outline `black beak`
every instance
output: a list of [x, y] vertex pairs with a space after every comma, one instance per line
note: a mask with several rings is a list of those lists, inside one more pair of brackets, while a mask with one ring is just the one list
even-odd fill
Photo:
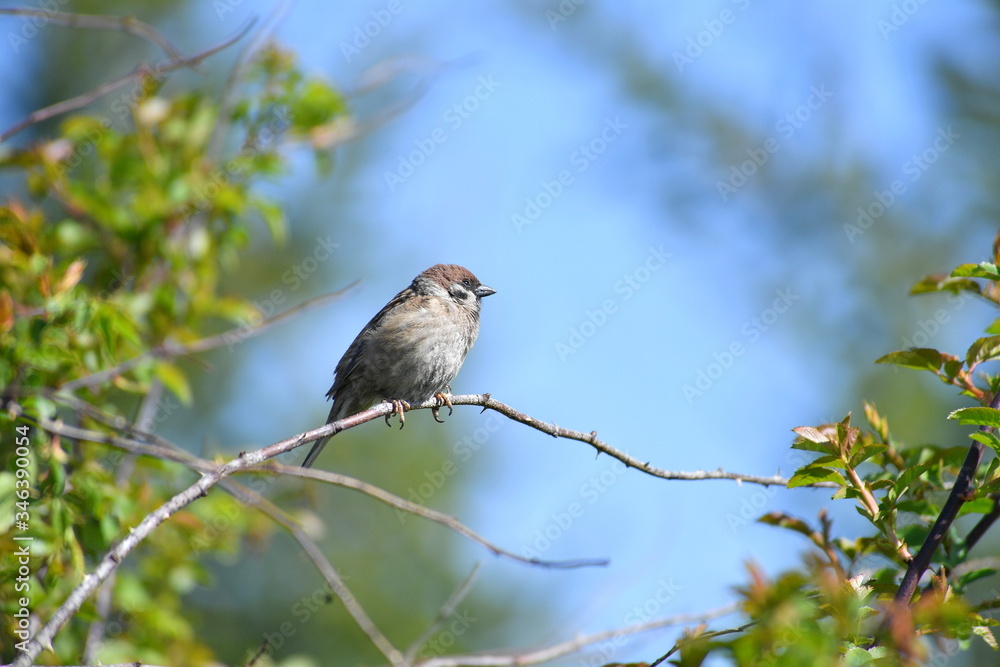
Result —
[[496, 290], [488, 286], [484, 285], [481, 285], [474, 290], [475, 295], [480, 298], [492, 295], [496, 293]]

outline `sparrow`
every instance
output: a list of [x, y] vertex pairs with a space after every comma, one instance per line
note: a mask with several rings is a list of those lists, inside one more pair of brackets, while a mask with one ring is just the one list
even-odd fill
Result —
[[[454, 379], [478, 336], [481, 299], [497, 291], [483, 284], [467, 268], [452, 264], [438, 264], [425, 270], [383, 307], [358, 334], [336, 366], [334, 382], [326, 397], [333, 400], [327, 424], [360, 412], [380, 401], [391, 402], [403, 428], [405, 411], [414, 403], [422, 403], [436, 397], [438, 404], [431, 412], [439, 423], [438, 410], [445, 405], [451, 408], [449, 383]], [[316, 442], [303, 463], [303, 467], [312, 466], [331, 435]]]

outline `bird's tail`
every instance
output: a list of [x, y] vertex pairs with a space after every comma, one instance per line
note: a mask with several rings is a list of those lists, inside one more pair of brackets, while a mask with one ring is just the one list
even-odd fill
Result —
[[[335, 435], [331, 434], [315, 442], [301, 466], [307, 468], [311, 467], [319, 456], [328, 441]], [[328, 416], [327, 423], [330, 423], [340, 418], [337, 404], [335, 402]]]

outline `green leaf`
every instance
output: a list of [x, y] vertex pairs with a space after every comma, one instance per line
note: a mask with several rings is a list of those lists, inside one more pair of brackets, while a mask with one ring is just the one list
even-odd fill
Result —
[[893, 488], [897, 496], [901, 496], [914, 480], [926, 472], [934, 465], [932, 461], [916, 465], [906, 469], [900, 475]]
[[971, 629], [973, 633], [980, 637], [995, 651], [1000, 650], [1000, 646], [998, 646], [997, 640], [988, 627], [984, 626], [975, 626]]
[[987, 407], [970, 407], [955, 410], [948, 415], [948, 419], [957, 419], [960, 425], [970, 425], [1000, 427], [1000, 410]]
[[995, 263], [982, 262], [978, 264], [962, 264], [952, 271], [951, 277], [961, 277], [982, 278], [995, 281], [1000, 281], [1000, 271]]
[[784, 528], [811, 537], [816, 531], [812, 528], [804, 521], [781, 512], [770, 512], [758, 518], [757, 522]]
[[858, 466], [863, 462], [887, 450], [887, 446], [880, 444], [870, 444], [863, 447], [850, 458], [849, 466], [853, 468]]
[[[1000, 454], [1000, 438], [994, 432], [975, 431], [969, 435], [969, 437], [989, 447], [999, 454]], [[994, 459], [992, 463], [996, 462], [998, 459]]]
[[948, 291], [953, 293], [957, 293], [965, 291], [980, 293], [981, 289], [979, 283], [966, 278], [958, 278], [942, 275], [944, 274], [933, 274], [923, 278], [912, 286], [910, 293], [912, 295], [943, 291]]
[[929, 348], [911, 348], [907, 350], [892, 352], [878, 359], [874, 362], [892, 364], [904, 367], [937, 372], [941, 367], [945, 359], [939, 351]]
[[788, 488], [794, 488], [809, 485], [818, 482], [833, 482], [843, 487], [846, 483], [842, 475], [836, 471], [823, 467], [807, 465], [797, 470], [788, 483]]
[[190, 405], [192, 397], [190, 386], [185, 375], [176, 365], [166, 362], [162, 362], [156, 365], [156, 375], [166, 388], [176, 395], [179, 400], [185, 405]]
[[991, 336], [977, 339], [968, 349], [966, 358], [966, 362], [970, 368], [974, 365], [1000, 357], [1000, 336]]

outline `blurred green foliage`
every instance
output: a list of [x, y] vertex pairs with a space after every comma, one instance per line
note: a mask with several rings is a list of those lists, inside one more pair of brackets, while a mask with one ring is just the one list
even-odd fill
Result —
[[[306, 144], [328, 165], [326, 154], [351, 121], [344, 98], [326, 82], [302, 75], [290, 53], [268, 46], [243, 68], [233, 88], [236, 104], [222, 105], [212, 89], [161, 97], [162, 77], [151, 71], [135, 81], [128, 105], [110, 105], [113, 115], [81, 114], [65, 118], [57, 135], [1, 154], [0, 167], [23, 176], [26, 196], [8, 199], [0, 208], [0, 382], [6, 407], [0, 415], [5, 440], [17, 425], [56, 419], [97, 432], [115, 433], [114, 420], [132, 421], [137, 407], [159, 382], [183, 404], [192, 400], [188, 372], [167, 351], [223, 331], [257, 324], [263, 318], [246, 298], [220, 291], [220, 276], [235, 267], [258, 219], [279, 245], [286, 236], [286, 222], [278, 202], [258, 194], [257, 183], [283, 174], [288, 146]], [[4, 637], [15, 637], [18, 598], [28, 595], [33, 613], [46, 620], [84, 575], [129, 529], [175, 493], [191, 473], [176, 465], [142, 457], [121, 476], [124, 454], [120, 450], [62, 438], [31, 427], [26, 470], [31, 496], [19, 507], [13, 492], [0, 499], [0, 595]], [[212, 658], [204, 639], [195, 635], [181, 597], [208, 578], [199, 556], [236, 552], [256, 521], [252, 512], [224, 512], [232, 497], [214, 493], [165, 524], [116, 575], [109, 616], [119, 627], [94, 655], [104, 662], [136, 661], [166, 664], [200, 664]], [[99, 616], [93, 598], [60, 634], [44, 661], [79, 661], [90, 623]], [[23, 544], [9, 538], [29, 533], [32, 577], [29, 591], [15, 591], [18, 562], [13, 553]], [[59, 390], [68, 388], [97, 409], [91, 413], [60, 409]], [[15, 449], [4, 446], [0, 488], [15, 489]], [[9, 662], [16, 654], [13, 643], [0, 646], [0, 661]], [[27, 529], [19, 528], [14, 517], [29, 507]], [[227, 530], [213, 530], [214, 521], [227, 516]], [[220, 145], [233, 136], [240, 138], [236, 147]], [[265, 522], [256, 531], [271, 531]]]

